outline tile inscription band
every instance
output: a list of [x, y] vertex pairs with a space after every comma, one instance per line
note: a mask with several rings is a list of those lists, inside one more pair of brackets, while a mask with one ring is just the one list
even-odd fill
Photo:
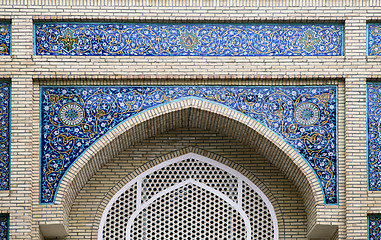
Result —
[[222, 24], [162, 24], [132, 23], [35, 23], [35, 54], [40, 55], [102, 56], [343, 56], [343, 32], [344, 26], [340, 24]]
[[145, 110], [150, 109], [169, 102], [187, 98], [194, 98], [217, 103], [244, 114], [259, 122], [282, 138], [302, 156], [314, 172], [321, 186], [326, 204], [338, 204], [337, 159], [337, 86], [276, 87], [272, 86], [263, 87], [197, 86], [115, 86], [89, 87], [68, 87], [52, 86], [50, 87], [41, 87], [41, 98], [40, 105], [41, 117], [40, 122], [41, 135], [40, 164], [40, 203], [45, 204], [54, 203], [60, 182], [75, 161], [96, 141], [119, 124]]

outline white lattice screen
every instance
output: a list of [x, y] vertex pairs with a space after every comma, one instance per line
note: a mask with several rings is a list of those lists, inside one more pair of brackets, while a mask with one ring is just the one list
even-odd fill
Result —
[[160, 164], [144, 172], [121, 189], [111, 200], [104, 211], [98, 233], [98, 239], [113, 240], [119, 239], [136, 240], [209, 240], [267, 240], [278, 239], [278, 231], [277, 222], [274, 210], [266, 196], [248, 179], [236, 171], [220, 163], [196, 154], [190, 153]]

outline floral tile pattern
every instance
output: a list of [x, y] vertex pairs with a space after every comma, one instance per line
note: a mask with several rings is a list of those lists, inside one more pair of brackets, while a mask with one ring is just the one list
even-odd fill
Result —
[[40, 55], [104, 56], [243, 56], [343, 56], [343, 25], [337, 24], [324, 25], [320, 24], [198, 24], [172, 24], [102, 23], [36, 23], [35, 28], [35, 54]]
[[367, 88], [367, 140], [368, 162], [368, 189], [371, 191], [381, 191], [381, 134], [380, 136], [381, 130], [381, 84], [377, 83], [368, 83]]
[[10, 55], [11, 49], [11, 24], [7, 23], [1, 23], [0, 21], [0, 55]]
[[0, 190], [9, 190], [10, 186], [9, 178], [10, 170], [10, 128], [9, 124], [10, 118], [10, 83], [0, 83]]
[[379, 22], [378, 24], [374, 23], [372, 24], [368, 24], [367, 27], [367, 55], [372, 56], [380, 56], [381, 54], [381, 25]]
[[7, 240], [9, 239], [8, 235], [9, 237], [9, 215], [0, 215], [0, 240]]
[[381, 239], [381, 216], [368, 216], [368, 231], [369, 237], [368, 235], [368, 240], [377, 240]]
[[337, 159], [337, 86], [270, 87], [190, 86], [119, 86], [85, 87], [54, 87], [41, 87], [41, 94], [40, 109], [41, 113], [40, 186], [40, 203], [53, 203], [61, 180], [72, 165], [93, 143], [119, 124], [142, 111], [173, 101], [185, 98], [195, 98], [220, 104], [249, 116], [262, 124], [280, 136], [302, 156], [316, 174], [324, 195], [326, 204], [338, 204]]

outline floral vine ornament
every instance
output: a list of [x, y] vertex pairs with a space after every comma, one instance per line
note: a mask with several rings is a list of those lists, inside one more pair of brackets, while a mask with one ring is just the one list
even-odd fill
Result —
[[370, 29], [370, 33], [371, 37], [378, 40], [374, 41], [371, 41], [374, 43], [369, 50], [370, 50], [370, 55], [379, 55], [381, 52], [381, 46], [380, 41], [378, 41], [380, 39], [381, 33], [381, 27], [377, 26], [371, 26]]
[[[280, 136], [297, 151], [306, 160], [318, 177], [327, 204], [337, 204], [337, 174], [336, 91], [336, 86], [290, 87], [262, 87], [174, 86], [170, 87], [158, 86], [145, 87], [133, 86], [109, 86], [107, 87], [43, 87], [41, 99], [41, 196], [41, 203], [53, 203], [60, 182], [65, 174], [76, 160], [96, 141], [120, 123], [144, 110], [152, 108], [159, 105], [189, 97], [200, 99], [217, 103], [238, 111], [256, 120]], [[192, 47], [192, 42], [188, 42]]]
[[10, 24], [1, 24], [0, 22], [0, 55], [9, 55], [10, 53]]

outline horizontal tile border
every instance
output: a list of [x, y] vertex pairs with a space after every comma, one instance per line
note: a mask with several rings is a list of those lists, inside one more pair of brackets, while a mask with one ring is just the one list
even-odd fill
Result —
[[35, 37], [34, 51], [36, 55], [100, 56], [339, 56], [343, 56], [344, 25], [337, 23], [314, 24], [310, 23], [292, 23], [288, 24], [278, 23], [232, 23], [228, 24], [196, 23], [88, 23], [72, 23], [38, 22], [34, 24]]

